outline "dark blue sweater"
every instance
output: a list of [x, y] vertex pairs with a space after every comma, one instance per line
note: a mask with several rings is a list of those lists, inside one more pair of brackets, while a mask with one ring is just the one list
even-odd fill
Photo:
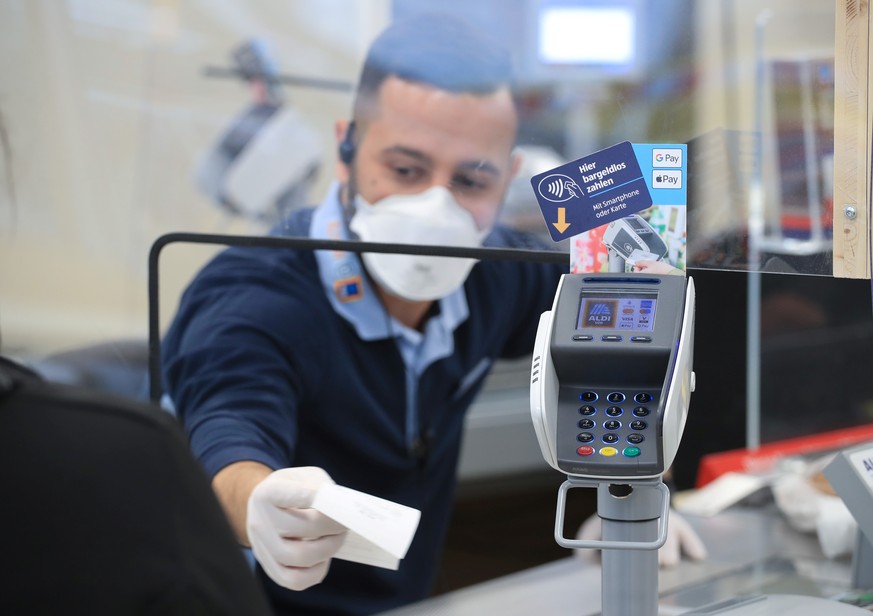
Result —
[[[353, 327], [336, 313], [325, 295], [313, 253], [274, 249], [233, 248], [222, 252], [199, 273], [184, 295], [175, 320], [162, 345], [165, 385], [190, 436], [192, 448], [210, 475], [238, 460], [256, 460], [270, 467], [320, 466], [339, 484], [416, 508], [423, 512], [416, 536], [397, 572], [334, 559], [324, 582], [299, 593], [280, 588], [258, 569], [278, 614], [372, 614], [427, 597], [432, 585], [452, 505], [464, 414], [483, 384], [485, 372], [465, 379], [476, 367], [500, 357], [516, 357], [531, 352], [540, 313], [550, 308], [560, 274], [568, 268], [506, 261], [479, 261], [464, 286], [470, 317], [454, 331], [454, 354], [428, 366], [417, 383], [421, 447], [411, 448], [405, 435], [405, 367], [394, 339], [361, 341]], [[525, 244], [523, 237], [502, 228], [493, 232], [488, 244], [516, 246]]]

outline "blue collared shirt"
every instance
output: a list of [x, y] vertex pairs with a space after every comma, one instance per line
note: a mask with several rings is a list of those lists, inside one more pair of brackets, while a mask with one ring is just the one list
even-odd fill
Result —
[[[373, 289], [370, 279], [366, 276], [358, 253], [334, 251], [316, 251], [316, 258], [324, 291], [335, 311], [353, 326], [361, 339], [368, 341], [391, 338], [395, 340], [405, 366], [406, 380], [406, 430], [407, 446], [412, 448], [419, 437], [419, 422], [417, 410], [418, 379], [429, 365], [452, 354], [454, 350], [453, 332], [468, 316], [468, 306], [462, 289], [458, 289], [446, 297], [439, 300], [439, 311], [427, 321], [422, 332], [408, 327], [389, 315]], [[345, 240], [350, 239], [339, 200], [340, 184], [333, 183], [326, 198], [313, 214], [309, 230], [310, 238]], [[343, 291], [350, 286], [354, 289], [352, 294]], [[486, 371], [490, 363], [476, 371]]]

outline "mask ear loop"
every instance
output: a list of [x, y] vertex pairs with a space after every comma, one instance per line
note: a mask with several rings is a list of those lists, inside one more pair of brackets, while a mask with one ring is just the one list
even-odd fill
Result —
[[348, 123], [346, 132], [344, 137], [338, 148], [338, 155], [340, 160], [347, 165], [351, 165], [356, 152], [356, 145], [354, 139], [355, 125], [355, 121], [352, 120]]
[[[343, 215], [343, 219], [349, 238], [355, 240], [361, 239], [351, 228], [350, 223], [355, 211], [354, 202], [356, 193], [356, 174], [354, 164], [356, 151], [355, 134], [356, 128], [355, 121], [351, 120], [348, 124], [346, 132], [338, 148], [338, 156], [341, 162], [349, 167], [349, 179], [346, 187], [347, 201], [340, 200]], [[362, 272], [382, 308], [385, 321], [385, 332], [394, 339], [396, 344], [397, 334], [392, 325], [392, 317], [389, 313], [381, 296], [374, 291], [378, 285], [366, 266], [361, 254], [357, 254]]]
[[354, 164], [356, 149], [355, 137], [356, 125], [354, 120], [350, 120], [348, 124], [344, 137], [338, 147], [338, 156], [341, 162], [347, 166], [349, 171], [349, 179], [346, 186], [346, 191], [348, 199], [344, 202], [341, 197], [340, 202], [343, 214], [343, 221], [351, 239], [361, 239], [350, 229], [350, 223], [355, 211], [354, 202], [357, 191]]

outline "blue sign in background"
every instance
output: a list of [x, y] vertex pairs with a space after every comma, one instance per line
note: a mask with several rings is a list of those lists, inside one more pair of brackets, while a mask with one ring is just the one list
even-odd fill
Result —
[[623, 142], [538, 175], [530, 181], [552, 239], [557, 242], [643, 210], [654, 205], [686, 205], [686, 146], [682, 144], [634, 144]]
[[650, 207], [653, 202], [644, 176], [631, 142], [623, 142], [616, 145], [533, 177], [531, 183], [553, 241], [559, 241]]

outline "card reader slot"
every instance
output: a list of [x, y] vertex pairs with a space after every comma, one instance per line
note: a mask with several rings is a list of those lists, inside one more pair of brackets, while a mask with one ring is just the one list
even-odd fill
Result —
[[633, 277], [635, 278], [625, 277], [584, 277], [583, 280], [586, 284], [594, 284], [598, 285], [603, 284], [630, 284], [653, 285], [657, 285], [661, 283], [660, 279], [655, 278]]

